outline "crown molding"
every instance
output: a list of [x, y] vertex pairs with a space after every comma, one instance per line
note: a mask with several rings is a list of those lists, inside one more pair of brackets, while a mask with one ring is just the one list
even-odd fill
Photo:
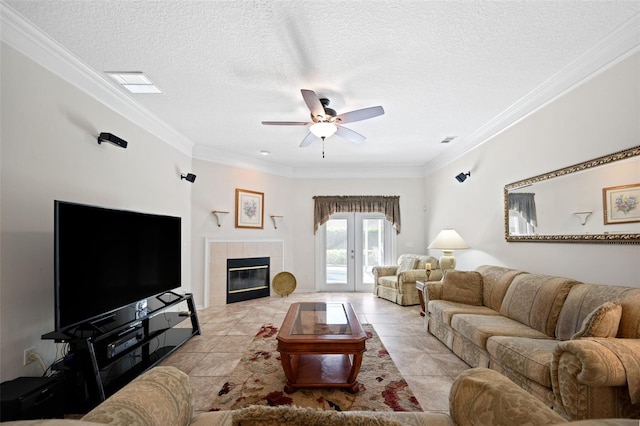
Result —
[[194, 143], [183, 135], [165, 123], [123, 92], [118, 90], [103, 77], [46, 34], [33, 25], [4, 2], [0, 2], [0, 12], [1, 40], [10, 46], [111, 109], [144, 129], [179, 151], [191, 157]]
[[232, 167], [246, 168], [284, 177], [291, 177], [293, 172], [293, 168], [265, 161], [260, 161], [244, 156], [231, 153], [209, 146], [200, 144], [196, 144], [193, 149], [193, 158], [204, 161], [216, 163]]
[[520, 99], [504, 111], [470, 135], [456, 142], [455, 148], [433, 159], [424, 166], [425, 177], [429, 175], [500, 133], [541, 108], [632, 55], [640, 51], [640, 13], [638, 13], [582, 55], [570, 63], [557, 73]]
[[54, 40], [37, 28], [6, 4], [0, 1], [1, 40], [111, 109], [137, 124], [164, 142], [190, 157], [236, 167], [248, 168], [286, 177], [305, 178], [412, 178], [428, 176], [574, 88], [590, 79], [629, 56], [640, 51], [640, 13], [635, 15], [599, 43], [469, 136], [457, 140], [455, 146], [424, 165], [416, 166], [378, 166], [344, 165], [336, 167], [292, 167], [258, 160], [222, 151], [218, 149], [195, 143], [151, 113], [129, 96], [112, 85], [100, 74], [95, 71]]
[[363, 166], [359, 164], [344, 165], [333, 167], [302, 167], [294, 169], [294, 178], [323, 179], [391, 179], [414, 178], [424, 178], [425, 175], [423, 166], [411, 166], [401, 165], [397, 166], [383, 165], [373, 165]]
[[349, 178], [357, 179], [380, 178], [424, 178], [424, 173], [422, 165], [406, 166], [373, 165], [365, 166], [357, 164], [323, 167], [306, 166], [292, 167], [265, 161], [261, 161], [230, 153], [208, 146], [196, 144], [193, 150], [193, 159], [216, 163], [232, 167], [245, 168], [288, 178], [308, 179]]

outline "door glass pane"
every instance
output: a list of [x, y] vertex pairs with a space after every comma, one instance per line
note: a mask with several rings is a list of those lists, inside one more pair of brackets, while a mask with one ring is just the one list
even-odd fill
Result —
[[330, 219], [326, 224], [326, 251], [325, 255], [326, 263], [326, 284], [347, 284], [347, 262], [348, 258], [347, 253], [348, 244], [347, 231], [347, 219]]
[[363, 233], [362, 238], [362, 280], [363, 284], [373, 284], [374, 280], [372, 272], [372, 267], [380, 265], [384, 265], [384, 219], [363, 219], [362, 226]]

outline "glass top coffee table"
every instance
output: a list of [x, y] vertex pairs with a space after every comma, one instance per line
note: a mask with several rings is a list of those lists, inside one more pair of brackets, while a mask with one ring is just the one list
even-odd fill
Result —
[[297, 388], [310, 387], [340, 387], [354, 393], [358, 391], [359, 385], [356, 379], [360, 369], [363, 355], [366, 350], [365, 342], [367, 338], [350, 303], [324, 303], [304, 302], [294, 303], [290, 306], [277, 337], [278, 344], [277, 349], [281, 355], [281, 361], [287, 380], [284, 392], [293, 393]]

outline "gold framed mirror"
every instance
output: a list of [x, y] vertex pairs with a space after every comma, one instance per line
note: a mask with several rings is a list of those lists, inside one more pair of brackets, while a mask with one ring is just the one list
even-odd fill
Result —
[[504, 190], [504, 211], [505, 239], [509, 242], [540, 242], [640, 244], [640, 145], [628, 149], [505, 185]]

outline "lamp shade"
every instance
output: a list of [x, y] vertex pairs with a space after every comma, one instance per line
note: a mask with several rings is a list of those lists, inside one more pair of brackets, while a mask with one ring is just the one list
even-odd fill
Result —
[[455, 269], [456, 261], [453, 255], [453, 250], [457, 250], [471, 248], [454, 229], [445, 229], [440, 232], [428, 247], [430, 249], [439, 249], [443, 251], [443, 255], [440, 257], [439, 262], [440, 269], [444, 270], [449, 269]]
[[438, 234], [428, 247], [429, 249], [452, 250], [466, 249], [471, 248], [454, 229], [444, 229]]
[[335, 124], [327, 122], [319, 122], [314, 124], [310, 128], [310, 132], [314, 134], [316, 137], [324, 139], [333, 135], [337, 130], [337, 128]]

